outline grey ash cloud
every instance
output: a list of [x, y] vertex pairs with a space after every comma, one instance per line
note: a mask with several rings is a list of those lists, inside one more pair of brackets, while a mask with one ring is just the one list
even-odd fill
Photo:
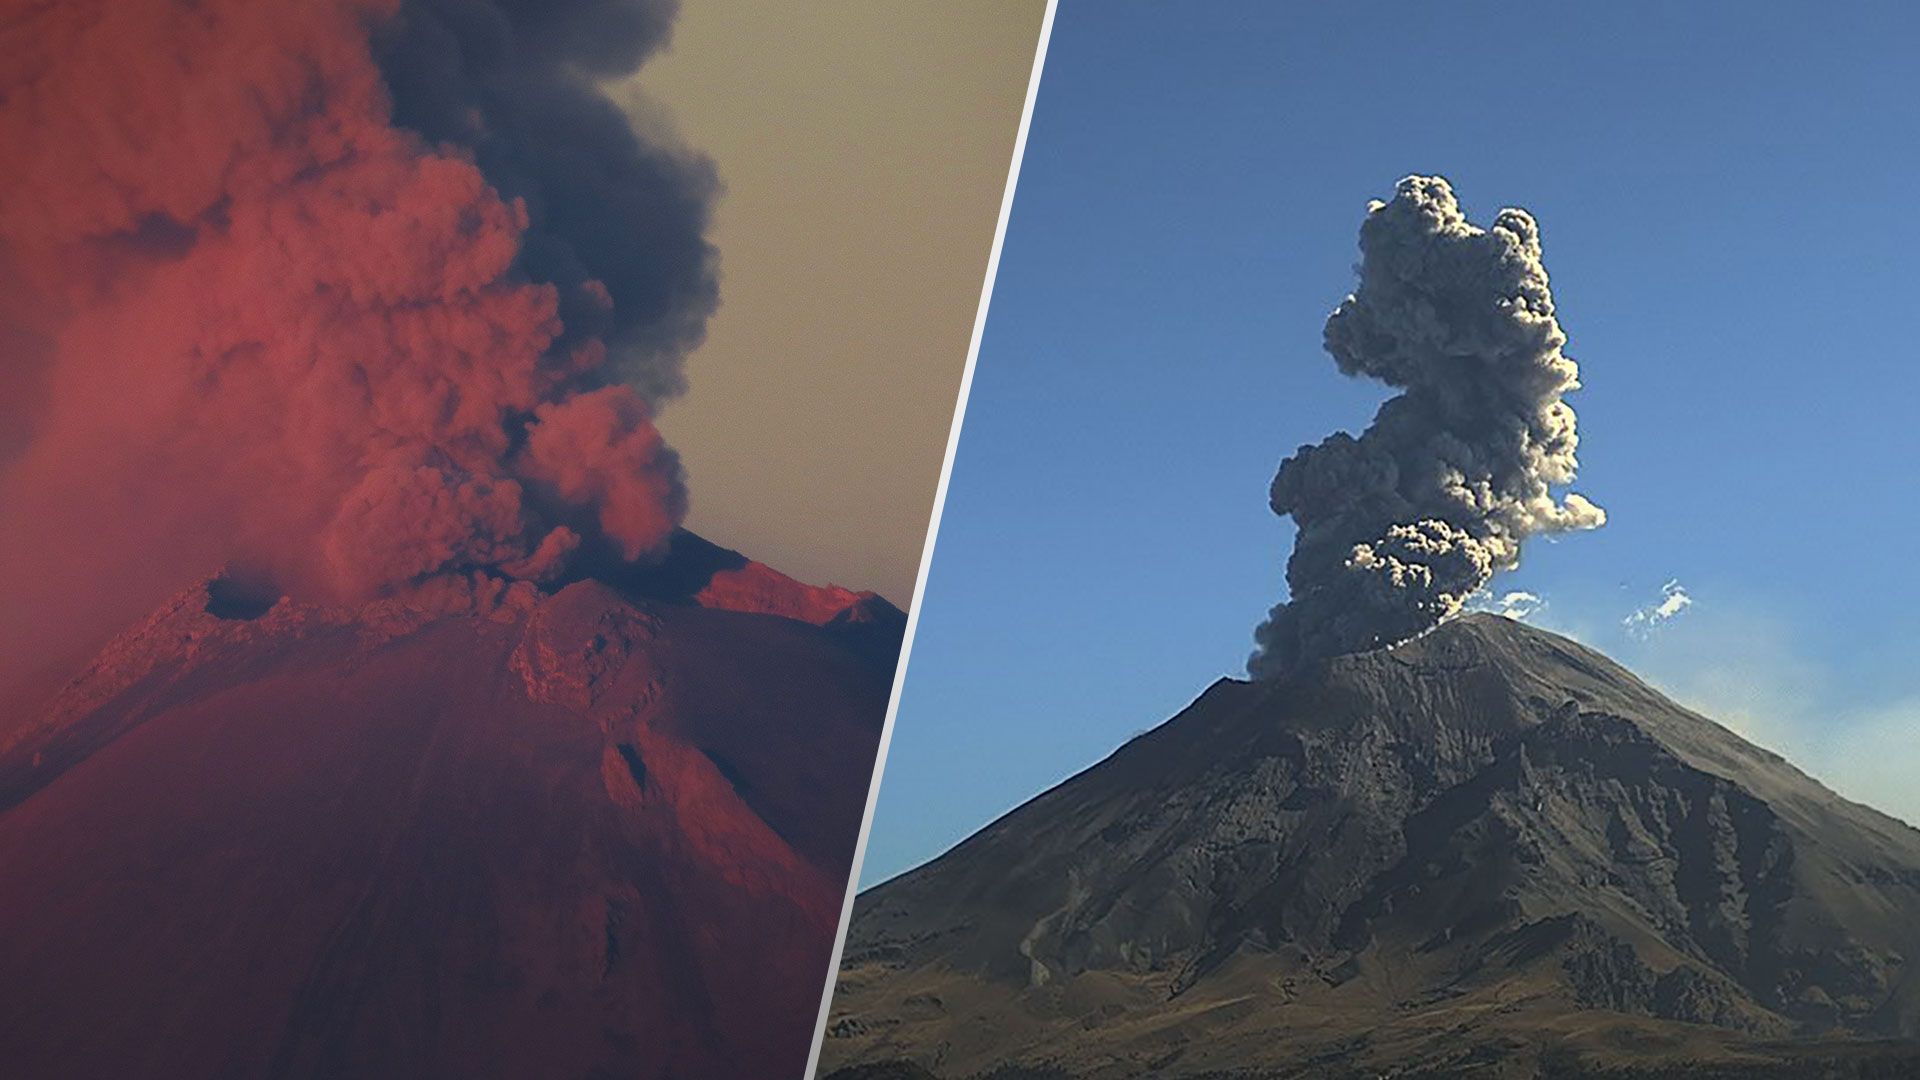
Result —
[[407, 0], [378, 39], [380, 64], [392, 97], [394, 122], [435, 144], [460, 146], [505, 197], [524, 201], [529, 217], [519, 267], [531, 279], [557, 287], [566, 334], [560, 349], [579, 343], [603, 343], [614, 362], [587, 379], [619, 378], [653, 402], [683, 390], [682, 360], [701, 340], [718, 300], [717, 254], [705, 236], [720, 185], [710, 160], [639, 134], [600, 85], [629, 75], [669, 43], [678, 3], [673, 0]]
[[1557, 320], [1535, 220], [1523, 210], [1504, 209], [1485, 230], [1468, 222], [1445, 178], [1413, 175], [1400, 181], [1390, 202], [1372, 202], [1360, 232], [1359, 284], [1328, 319], [1323, 343], [1343, 374], [1371, 377], [1399, 389], [1358, 437], [1340, 431], [1284, 460], [1271, 484], [1271, 509], [1294, 520], [1298, 533], [1286, 574], [1291, 594], [1256, 631], [1257, 650], [1247, 664], [1254, 677], [1276, 677], [1315, 659], [1395, 644], [1418, 635], [1458, 612], [1499, 571], [1517, 566], [1523, 541], [1533, 535], [1599, 527], [1605, 512], [1579, 494], [1554, 494], [1576, 477], [1576, 417], [1562, 397], [1579, 386], [1577, 365], [1562, 352], [1567, 340]]

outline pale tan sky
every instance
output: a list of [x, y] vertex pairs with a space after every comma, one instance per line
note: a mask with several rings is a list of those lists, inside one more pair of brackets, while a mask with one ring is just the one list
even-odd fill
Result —
[[722, 304], [707, 341], [688, 361], [689, 393], [667, 406], [660, 425], [687, 462], [693, 499], [690, 528], [806, 581], [877, 589], [903, 607], [910, 599], [1045, 6], [1044, 0], [998, 0], [953, 4], [883, 2], [771, 5], [740, 0], [687, 0], [669, 53], [653, 60], [634, 81], [686, 142], [714, 158], [726, 187], [711, 234], [721, 253]]

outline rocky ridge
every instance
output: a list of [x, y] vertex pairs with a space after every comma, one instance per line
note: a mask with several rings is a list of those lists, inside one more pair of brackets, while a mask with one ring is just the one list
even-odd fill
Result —
[[0, 1058], [8, 1075], [457, 1076], [593, 1075], [647, 1077], [794, 1075], [804, 1062], [891, 681], [899, 612], [874, 597], [806, 586], [688, 535], [662, 564], [543, 589], [480, 577], [443, 579], [406, 595], [346, 609], [257, 596], [222, 578], [189, 588], [110, 644], [41, 711], [0, 735]]
[[1621, 1066], [1751, 1058], [1763, 1045], [1915, 1038], [1920, 1024], [1920, 831], [1837, 796], [1774, 755], [1668, 700], [1592, 649], [1496, 616], [1467, 616], [1398, 648], [1338, 657], [1271, 684], [1221, 680], [1177, 717], [986, 828], [944, 856], [859, 897], [830, 1025], [830, 1066], [908, 1062], [947, 1078], [1042, 1066], [1070, 1076], [1205, 1075], [1250, 1070], [1410, 1069], [1477, 1055], [1488, 1075], [1533, 1075], [1557, 1055]]

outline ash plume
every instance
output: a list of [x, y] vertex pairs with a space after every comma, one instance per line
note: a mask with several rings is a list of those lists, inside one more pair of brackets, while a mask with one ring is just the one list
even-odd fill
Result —
[[1517, 566], [1523, 541], [1532, 535], [1599, 527], [1605, 512], [1576, 493], [1557, 498], [1552, 490], [1575, 479], [1577, 439], [1575, 417], [1562, 395], [1578, 387], [1578, 366], [1561, 352], [1566, 340], [1556, 317], [1535, 220], [1523, 210], [1503, 209], [1485, 230], [1468, 223], [1445, 179], [1412, 175], [1399, 183], [1391, 202], [1373, 202], [1360, 232], [1359, 285], [1327, 320], [1324, 345], [1344, 374], [1375, 378], [1402, 391], [1384, 403], [1360, 437], [1338, 432], [1283, 461], [1270, 488], [1273, 511], [1294, 518], [1298, 534], [1286, 573], [1291, 595], [1256, 631], [1257, 650], [1247, 664], [1254, 677], [1277, 677], [1308, 661], [1407, 641], [1456, 613], [1499, 571]]
[[520, 201], [529, 211], [517, 266], [532, 278], [556, 285], [565, 344], [598, 340], [613, 354], [609, 373], [655, 399], [682, 390], [681, 357], [701, 340], [718, 295], [705, 228], [717, 184], [710, 165], [672, 147], [648, 144], [636, 135], [624, 114], [595, 84], [629, 75], [668, 41], [678, 0], [409, 0], [375, 36], [377, 58], [392, 99], [394, 122], [434, 143], [463, 147], [503, 198]]
[[630, 72], [667, 41], [675, 5], [645, 0], [0, 0], [0, 290], [0, 549], [0, 649], [112, 627], [210, 566], [242, 565], [288, 592], [343, 602], [397, 593], [450, 573], [551, 581], [583, 553], [633, 560], [659, 549], [686, 512], [680, 467], [651, 420], [717, 303], [714, 255], [704, 236], [717, 181], [704, 159], [640, 139], [595, 84]]

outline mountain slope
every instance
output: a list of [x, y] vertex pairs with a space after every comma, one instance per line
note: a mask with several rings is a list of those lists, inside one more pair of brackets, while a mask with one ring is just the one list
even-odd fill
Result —
[[1494, 616], [1469, 616], [1395, 649], [1338, 657], [1277, 683], [1218, 682], [1180, 715], [991, 825], [943, 857], [859, 897], [829, 1028], [828, 1067], [902, 1060], [953, 1078], [1007, 1065], [1046, 1066], [1071, 1076], [1196, 1075], [1218, 1069], [1319, 1077], [1426, 1068], [1476, 1075], [1533, 1075], [1548, 1062], [1791, 1059], [1806, 1040], [1913, 1037], [1920, 1028], [1920, 910], [1920, 831], [1831, 793], [1776, 756], [1671, 703], [1605, 657], [1564, 639]]
[[0, 732], [0, 1052], [7, 1076], [428, 1076], [789, 1077], [803, 1063], [892, 674], [883, 634], [839, 626], [850, 609], [869, 627], [892, 623], [878, 598], [810, 588], [687, 536], [672, 560], [621, 582], [581, 580], [550, 594], [486, 582], [448, 582], [438, 595], [344, 611], [250, 598], [221, 582], [190, 590], [114, 643], [45, 710]]

